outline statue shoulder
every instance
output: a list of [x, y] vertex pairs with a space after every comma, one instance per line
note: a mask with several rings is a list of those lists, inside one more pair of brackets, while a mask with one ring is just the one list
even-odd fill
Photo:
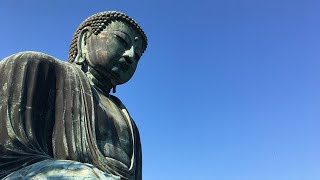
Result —
[[[47, 67], [56, 68], [54, 69], [59, 68], [73, 67], [70, 63], [62, 61], [54, 57], [47, 54], [41, 52], [29, 51], [24, 51], [26, 52], [21, 52], [13, 54], [7, 57], [0, 61], [0, 68], [9, 69], [20, 67], [22, 68], [25, 67], [37, 66], [37, 68], [49, 68]], [[40, 66], [37, 65], [42, 65]]]
[[23, 52], [19, 52], [11, 55], [3, 59], [1, 62], [10, 61], [12, 63], [16, 62], [17, 60], [18, 62], [25, 61], [39, 61], [39, 60], [43, 61], [52, 62], [59, 61], [59, 60], [47, 54], [39, 52], [31, 51], [27, 51]]

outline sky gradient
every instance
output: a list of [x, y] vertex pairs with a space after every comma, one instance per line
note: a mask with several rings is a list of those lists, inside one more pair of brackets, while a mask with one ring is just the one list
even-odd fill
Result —
[[143, 179], [148, 180], [180, 179], [185, 180], [314, 180], [320, 179], [320, 35], [320, 1], [312, 0], [188, 0], [181, 1], [163, 0], [142, 0], [128, 1], [113, 0], [69, 1], [8, 0], [0, 2], [0, 14], [1, 30], [0, 59], [17, 52], [30, 50], [43, 52], [62, 60], [67, 60], [70, 42], [75, 30], [84, 19], [97, 12], [115, 10], [123, 12], [135, 19], [147, 34], [149, 40], [147, 49], [132, 80], [126, 84], [118, 87], [116, 94], [128, 108], [140, 131], [143, 150]]

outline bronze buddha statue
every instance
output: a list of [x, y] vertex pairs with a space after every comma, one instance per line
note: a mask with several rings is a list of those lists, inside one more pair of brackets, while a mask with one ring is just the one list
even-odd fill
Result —
[[142, 161], [140, 137], [137, 127], [125, 107], [119, 99], [110, 94], [111, 88], [115, 92], [116, 86], [125, 83], [131, 79], [137, 67], [139, 60], [147, 46], [147, 39], [145, 34], [138, 24], [130, 17], [120, 12], [100, 12], [86, 19], [75, 32], [70, 47], [68, 63], [60, 61], [55, 58], [45, 54], [36, 52], [23, 52], [12, 55], [0, 61], [0, 178], [11, 179], [20, 177], [35, 178], [47, 177], [52, 178], [82, 178], [86, 177], [101, 179], [142, 179]]

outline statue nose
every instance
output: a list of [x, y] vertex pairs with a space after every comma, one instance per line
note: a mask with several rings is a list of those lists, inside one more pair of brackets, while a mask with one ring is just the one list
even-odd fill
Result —
[[125, 56], [125, 58], [127, 62], [127, 63], [132, 64], [134, 60], [135, 55], [134, 48], [132, 45], [130, 49], [125, 51], [123, 55], [124, 58]]

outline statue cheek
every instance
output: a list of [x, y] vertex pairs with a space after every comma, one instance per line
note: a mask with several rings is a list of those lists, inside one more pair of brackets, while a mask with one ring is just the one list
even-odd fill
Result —
[[95, 58], [94, 60], [96, 65], [100, 65], [99, 66], [108, 68], [108, 69], [116, 65], [119, 59], [119, 57], [116, 52], [112, 51], [113, 50], [100, 49], [96, 51], [95, 52]]
[[106, 51], [100, 50], [98, 53], [99, 58], [98, 56], [98, 58], [102, 60], [107, 60], [108, 58], [109, 53]]

